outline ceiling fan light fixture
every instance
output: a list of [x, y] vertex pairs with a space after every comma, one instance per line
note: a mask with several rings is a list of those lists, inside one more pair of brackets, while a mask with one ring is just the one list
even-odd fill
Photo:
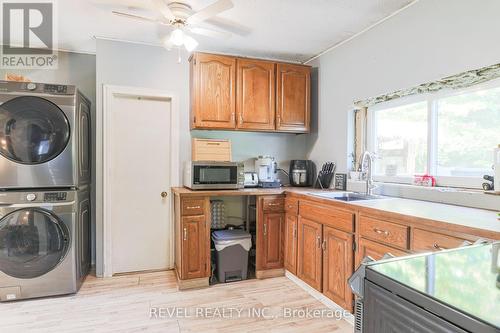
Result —
[[177, 46], [180, 46], [184, 44], [185, 36], [184, 32], [181, 29], [177, 28], [171, 34], [170, 39], [169, 39], [171, 43]]
[[184, 37], [184, 45], [186, 49], [188, 52], [192, 52], [198, 45], [199, 44], [193, 37], [186, 35]]

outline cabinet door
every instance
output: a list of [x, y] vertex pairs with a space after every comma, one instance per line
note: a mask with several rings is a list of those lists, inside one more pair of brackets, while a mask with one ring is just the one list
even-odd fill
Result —
[[322, 265], [322, 252], [321, 248], [322, 238], [322, 225], [307, 219], [299, 217], [298, 226], [298, 256], [297, 273], [298, 277], [319, 291], [321, 291]]
[[276, 129], [279, 131], [302, 132], [309, 132], [310, 124], [310, 68], [303, 66], [287, 64], [277, 64], [277, 92]]
[[241, 129], [262, 130], [275, 130], [275, 64], [270, 62], [265, 61], [237, 59], [237, 98], [236, 102], [237, 128]]
[[406, 252], [372, 241], [362, 238], [360, 238], [356, 255], [356, 267], [358, 267], [363, 259], [368, 256], [375, 260], [381, 259], [385, 254], [389, 253], [395, 256], [403, 256], [407, 254]]
[[352, 310], [352, 306], [353, 296], [347, 281], [353, 272], [353, 235], [348, 233], [324, 226], [323, 233], [323, 293], [340, 306], [347, 310]]
[[297, 273], [297, 219], [297, 215], [287, 213], [285, 217], [285, 241], [284, 252], [285, 268], [290, 272], [296, 275]]
[[193, 128], [231, 129], [235, 129], [235, 87], [236, 59], [232, 57], [199, 53], [195, 55], [191, 61], [191, 78], [192, 118]]
[[262, 254], [261, 269], [268, 269], [283, 268], [283, 245], [284, 213], [267, 213], [263, 214], [262, 229]]
[[205, 221], [205, 216], [187, 216], [182, 218], [181, 242], [182, 250], [182, 274], [181, 279], [186, 279], [199, 278], [208, 276], [208, 269], [207, 251], [209, 247], [207, 240]]

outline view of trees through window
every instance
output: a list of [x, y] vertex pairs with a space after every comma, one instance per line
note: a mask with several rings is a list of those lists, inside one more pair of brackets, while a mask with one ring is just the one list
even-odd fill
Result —
[[438, 133], [437, 144], [438, 150], [437, 163], [437, 174], [444, 176], [481, 176], [490, 171], [493, 163], [492, 151], [500, 142], [500, 88], [496, 88], [444, 98], [438, 101]]
[[376, 152], [379, 158], [377, 159], [375, 173], [391, 176], [398, 175], [410, 176], [410, 175], [426, 173], [427, 165], [427, 101], [378, 111], [377, 111], [374, 116], [376, 136]]
[[500, 142], [500, 88], [497, 87], [466, 91], [451, 95], [422, 96], [422, 100], [399, 106], [384, 108], [377, 107], [371, 114], [373, 118], [371, 132], [372, 148], [377, 154], [375, 174], [391, 177], [410, 177], [427, 173], [439, 177], [474, 177], [479, 179], [485, 174], [492, 174], [493, 150]]

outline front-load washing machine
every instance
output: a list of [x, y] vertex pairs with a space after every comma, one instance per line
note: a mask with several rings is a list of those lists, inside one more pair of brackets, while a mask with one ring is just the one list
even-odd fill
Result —
[[91, 168], [90, 153], [90, 131], [91, 125], [89, 100], [77, 90], [76, 86], [34, 83], [0, 81], [0, 189], [9, 189], [69, 187], [79, 188], [90, 183], [90, 172]]
[[0, 192], [0, 301], [8, 301], [29, 298], [75, 293], [80, 287], [89, 270], [90, 264], [90, 204], [88, 188], [77, 191], [9, 191]]

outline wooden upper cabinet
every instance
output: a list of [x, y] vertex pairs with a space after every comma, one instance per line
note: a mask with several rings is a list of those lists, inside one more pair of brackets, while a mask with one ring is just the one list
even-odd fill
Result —
[[239, 59], [237, 61], [237, 85], [236, 103], [237, 129], [254, 130], [275, 130], [275, 63], [266, 61]]
[[190, 60], [191, 129], [211, 129], [303, 133], [309, 132], [310, 114], [310, 67], [301, 65], [271, 62], [264, 60], [241, 58], [230, 56], [201, 53], [195, 53]]
[[299, 216], [298, 227], [298, 246], [297, 269], [297, 276], [311, 286], [319, 291], [322, 289], [322, 251], [321, 247], [322, 239], [322, 225], [316, 222], [300, 217]]
[[298, 65], [278, 63], [277, 68], [277, 97], [276, 120], [276, 128], [278, 131], [301, 132], [309, 132], [310, 126], [310, 67]]
[[192, 128], [229, 129], [234, 129], [236, 124], [235, 119], [236, 74], [236, 59], [233, 57], [200, 53], [196, 53], [191, 60], [191, 96]]
[[353, 303], [353, 296], [347, 281], [353, 272], [353, 235], [333, 228], [324, 226], [323, 233], [323, 294], [345, 309], [351, 310]]

